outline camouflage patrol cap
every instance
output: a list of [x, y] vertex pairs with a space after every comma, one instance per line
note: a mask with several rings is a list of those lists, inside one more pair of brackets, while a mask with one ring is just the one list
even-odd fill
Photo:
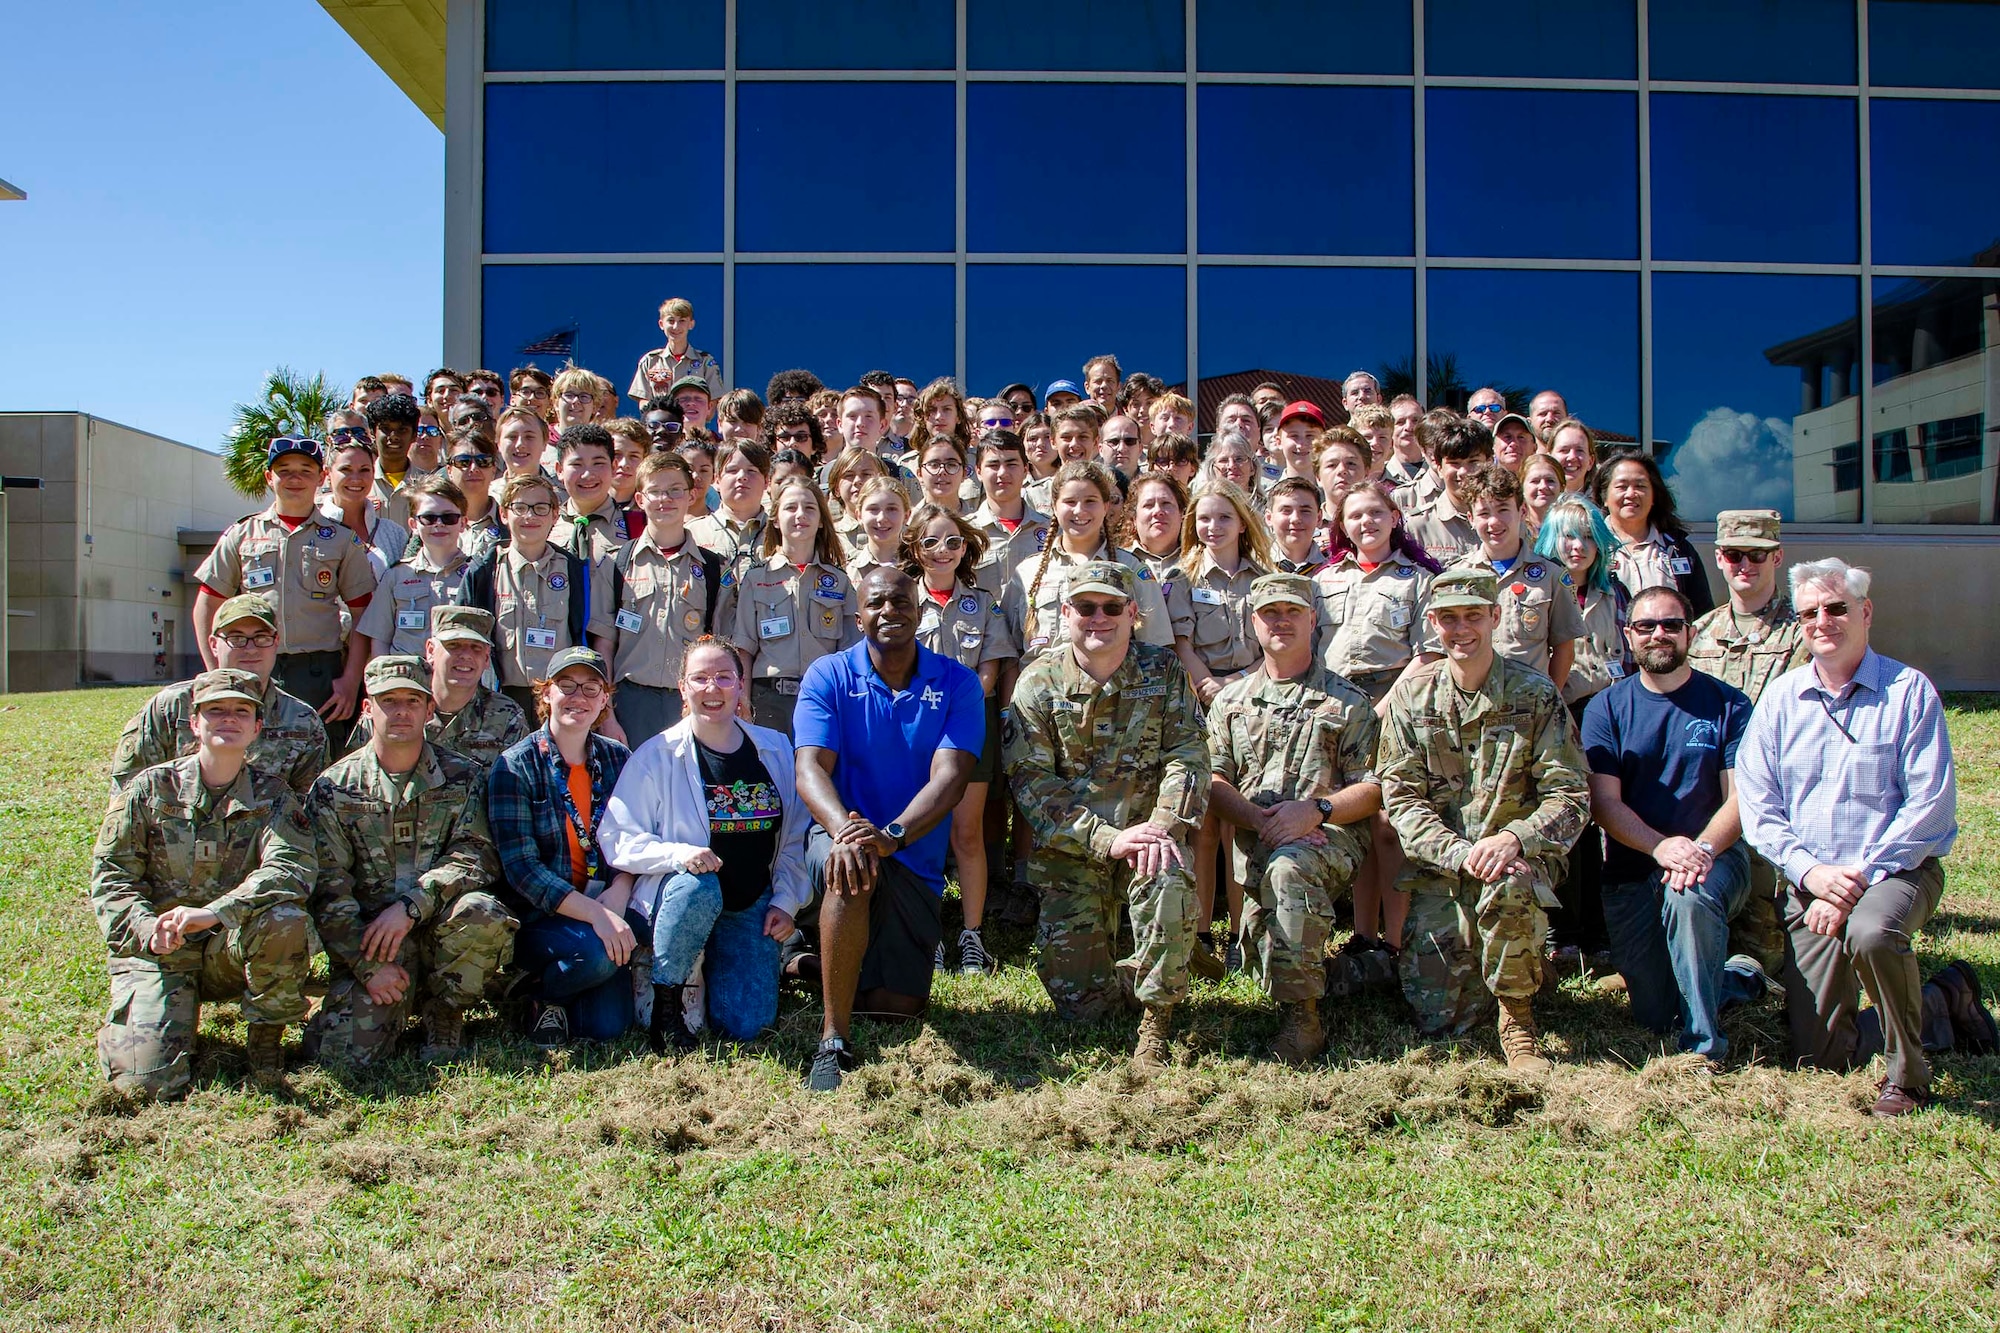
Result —
[[1313, 585], [1310, 579], [1300, 574], [1276, 572], [1259, 576], [1252, 583], [1249, 595], [1249, 607], [1253, 611], [1272, 604], [1287, 603], [1310, 609], [1315, 605]]
[[270, 598], [262, 593], [246, 593], [228, 598], [219, 607], [212, 623], [212, 630], [218, 632], [228, 625], [247, 619], [256, 620], [273, 630], [278, 628], [277, 614]]
[[491, 646], [495, 617], [483, 608], [445, 604], [434, 606], [430, 613], [430, 636], [439, 643], [476, 642]]
[[201, 673], [194, 678], [191, 701], [197, 710], [204, 704], [229, 699], [240, 700], [253, 704], [261, 716], [264, 706], [262, 681], [255, 673], [231, 668], [218, 668]]
[[1780, 547], [1781, 514], [1777, 511], [1768, 509], [1723, 510], [1717, 514], [1715, 544], [1718, 549], [1737, 549], [1770, 550]]
[[414, 655], [395, 654], [376, 657], [368, 662], [364, 674], [365, 693], [371, 698], [396, 690], [415, 690], [429, 698], [431, 694], [429, 673], [420, 659]]
[[1432, 585], [1427, 607], [1432, 610], [1471, 607], [1490, 607], [1497, 604], [1497, 580], [1491, 572], [1474, 569], [1449, 569], [1437, 576]]
[[1136, 580], [1132, 571], [1123, 565], [1113, 561], [1090, 561], [1081, 566], [1068, 580], [1063, 597], [1065, 603], [1072, 601], [1079, 593], [1096, 592], [1129, 600], [1136, 596]]

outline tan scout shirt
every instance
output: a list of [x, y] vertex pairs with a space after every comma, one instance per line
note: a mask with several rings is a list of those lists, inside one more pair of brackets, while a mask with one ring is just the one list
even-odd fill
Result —
[[[624, 515], [609, 498], [588, 516], [576, 513], [572, 503], [566, 501], [558, 512], [549, 538], [550, 542], [585, 557], [594, 564], [612, 559], [627, 544]], [[588, 542], [579, 545], [579, 528]]]
[[1566, 705], [1586, 700], [1621, 679], [1626, 674], [1625, 647], [1618, 611], [1618, 599], [1615, 592], [1592, 588], [1587, 591], [1581, 607], [1584, 632], [1576, 641], [1576, 651], [1570, 674], [1561, 694]]
[[988, 502], [983, 502], [967, 518], [987, 539], [986, 551], [976, 571], [979, 585], [998, 598], [1003, 596], [1011, 570], [1024, 560], [1037, 557], [1047, 540], [1050, 527], [1048, 518], [1024, 500], [1021, 520], [1010, 534]]
[[[536, 561], [526, 561], [513, 547], [502, 548], [494, 566], [493, 589], [496, 630], [495, 666], [501, 686], [526, 686], [545, 676], [548, 662], [559, 649], [574, 646], [569, 639], [569, 599], [585, 592], [569, 585], [569, 563], [562, 550], [550, 544]], [[613, 628], [608, 564], [589, 564], [591, 608], [585, 636], [609, 636]]]
[[1440, 564], [1448, 566], [1459, 557], [1479, 547], [1479, 537], [1468, 516], [1457, 511], [1448, 493], [1441, 488], [1431, 501], [1407, 515], [1406, 528]]
[[844, 569], [815, 560], [801, 570], [788, 562], [782, 552], [776, 552], [743, 573], [736, 597], [733, 640], [752, 660], [753, 679], [799, 679], [815, 660], [853, 645], [860, 637], [853, 584]]
[[1251, 581], [1267, 571], [1250, 560], [1243, 559], [1234, 574], [1226, 573], [1209, 561], [1203, 553], [1194, 555], [1197, 571], [1186, 580], [1194, 618], [1191, 641], [1196, 653], [1213, 674], [1226, 679], [1256, 664], [1262, 655], [1252, 627], [1248, 602]]
[[1503, 576], [1481, 549], [1462, 556], [1453, 566], [1494, 572], [1499, 592], [1499, 621], [1492, 641], [1496, 654], [1548, 676], [1552, 649], [1581, 637], [1584, 631], [1581, 609], [1574, 598], [1574, 584], [1563, 565], [1537, 555], [1524, 545], [1518, 558]]
[[1799, 622], [1787, 594], [1780, 590], [1759, 612], [1739, 616], [1728, 601], [1697, 620], [1689, 656], [1690, 665], [1743, 691], [1755, 703], [1764, 689], [1782, 673], [1807, 663], [1811, 656]]
[[943, 605], [926, 590], [920, 592], [920, 616], [917, 638], [920, 645], [954, 660], [976, 673], [981, 664], [1019, 658], [1019, 648], [998, 602], [984, 587], [956, 584]]
[[1392, 498], [1398, 508], [1407, 514], [1431, 504], [1444, 490], [1435, 467], [1427, 469], [1412, 481], [1396, 485], [1392, 492]]
[[1091, 561], [1115, 560], [1138, 574], [1137, 603], [1140, 617], [1134, 637], [1135, 641], [1171, 648], [1174, 636], [1165, 599], [1149, 565], [1133, 552], [1106, 544], [1091, 556], [1072, 556], [1055, 544], [1047, 553], [1046, 566], [1039, 555], [1015, 567], [1014, 576], [1003, 597], [1003, 612], [1022, 647], [1024, 665], [1055, 644], [1064, 643], [1060, 609], [1069, 572]]
[[196, 573], [196, 581], [224, 599], [246, 592], [260, 592], [272, 599], [278, 615], [281, 653], [337, 651], [343, 646], [341, 605], [362, 600], [375, 591], [376, 575], [368, 560], [368, 548], [351, 530], [319, 513], [310, 514], [295, 530], [286, 527], [275, 506], [240, 521], [227, 529]]
[[1173, 639], [1192, 639], [1194, 632], [1194, 605], [1190, 595], [1189, 584], [1178, 552], [1165, 556], [1156, 556], [1140, 546], [1132, 551], [1148, 568], [1157, 582], [1167, 609]]
[[[699, 545], [689, 533], [671, 556], [661, 551], [650, 533], [641, 533], [617, 559], [616, 566], [622, 576], [620, 603], [613, 617], [615, 636], [611, 662], [613, 683], [629, 680], [642, 687], [677, 688], [685, 647], [702, 634], [705, 617], [718, 635], [727, 632], [730, 622], [720, 615], [723, 587], [709, 588]], [[730, 579], [726, 556], [720, 566], [722, 579]], [[711, 605], [716, 604], [716, 615], [704, 617]]]
[[429, 636], [430, 609], [436, 605], [453, 603], [470, 561], [463, 551], [455, 549], [450, 560], [441, 568], [420, 545], [415, 553], [387, 570], [378, 584], [373, 598], [357, 619], [356, 630], [368, 636], [375, 654], [420, 654]]
[[723, 390], [720, 370], [714, 356], [690, 345], [678, 357], [664, 347], [649, 351], [641, 357], [626, 395], [641, 405], [651, 397], [666, 394], [674, 382], [684, 377], [699, 376], [706, 382], [711, 401], [722, 396]]
[[1612, 573], [1633, 597], [1651, 587], [1678, 588], [1677, 576], [1687, 572], [1688, 560], [1674, 549], [1666, 536], [1655, 529], [1650, 529], [1645, 540], [1623, 544], [1613, 556]]
[[761, 510], [743, 521], [730, 517], [724, 508], [714, 513], [689, 520], [687, 527], [688, 535], [701, 546], [719, 555], [726, 566], [742, 561], [755, 561], [767, 521]]
[[1425, 617], [1433, 574], [1396, 552], [1371, 571], [1364, 570], [1356, 554], [1351, 551], [1313, 577], [1318, 596], [1317, 652], [1326, 667], [1344, 676], [1403, 668], [1415, 654], [1435, 650]]

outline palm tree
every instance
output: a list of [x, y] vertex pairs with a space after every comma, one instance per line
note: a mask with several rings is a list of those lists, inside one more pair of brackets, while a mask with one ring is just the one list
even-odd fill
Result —
[[[1451, 352], [1432, 352], [1427, 360], [1425, 392], [1421, 400], [1432, 407], [1449, 406], [1461, 409], [1472, 391], [1480, 386], [1468, 383], [1460, 367], [1457, 355]], [[1385, 365], [1376, 374], [1385, 403], [1405, 393], [1416, 397], [1416, 381], [1411, 357]], [[1532, 397], [1531, 390], [1521, 386], [1494, 384], [1493, 388], [1505, 397], [1509, 411], [1526, 415]]]
[[282, 365], [267, 377], [260, 402], [236, 404], [223, 447], [223, 466], [228, 480], [243, 494], [255, 500], [264, 497], [268, 441], [286, 434], [319, 437], [328, 413], [348, 406], [348, 392], [328, 384], [322, 371], [310, 379]]

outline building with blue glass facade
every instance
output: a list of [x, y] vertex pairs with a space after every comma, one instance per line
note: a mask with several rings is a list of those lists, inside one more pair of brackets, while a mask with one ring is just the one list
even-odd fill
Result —
[[773, 370], [805, 365], [835, 384], [879, 366], [920, 381], [951, 373], [973, 393], [1073, 376], [1098, 351], [1175, 383], [1261, 366], [1337, 377], [1354, 368], [1399, 370], [1435, 402], [1479, 385], [1558, 389], [1594, 428], [1654, 442], [1691, 518], [1733, 505], [1771, 505], [1799, 524], [1949, 527], [1995, 523], [2000, 456], [1995, 289], [2000, 255], [2000, 3], [1926, 0], [955, 0], [322, 0], [447, 131], [447, 362], [509, 369], [548, 335], [573, 332], [576, 359], [622, 384], [657, 334], [659, 300], [685, 295], [729, 382], [761, 389]]

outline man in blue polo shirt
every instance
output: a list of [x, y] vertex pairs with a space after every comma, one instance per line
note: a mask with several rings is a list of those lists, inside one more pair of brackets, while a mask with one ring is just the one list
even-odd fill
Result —
[[984, 742], [984, 694], [974, 672], [917, 644], [919, 585], [900, 568], [879, 565], [864, 577], [859, 590], [862, 643], [815, 661], [803, 677], [794, 718], [798, 791], [816, 820], [807, 837], [806, 862], [819, 908], [823, 1032], [808, 1081], [812, 1090], [832, 1091], [854, 1064], [847, 1037], [853, 1009], [913, 1018], [926, 1008], [941, 929], [940, 911], [952, 808], [959, 802]]

